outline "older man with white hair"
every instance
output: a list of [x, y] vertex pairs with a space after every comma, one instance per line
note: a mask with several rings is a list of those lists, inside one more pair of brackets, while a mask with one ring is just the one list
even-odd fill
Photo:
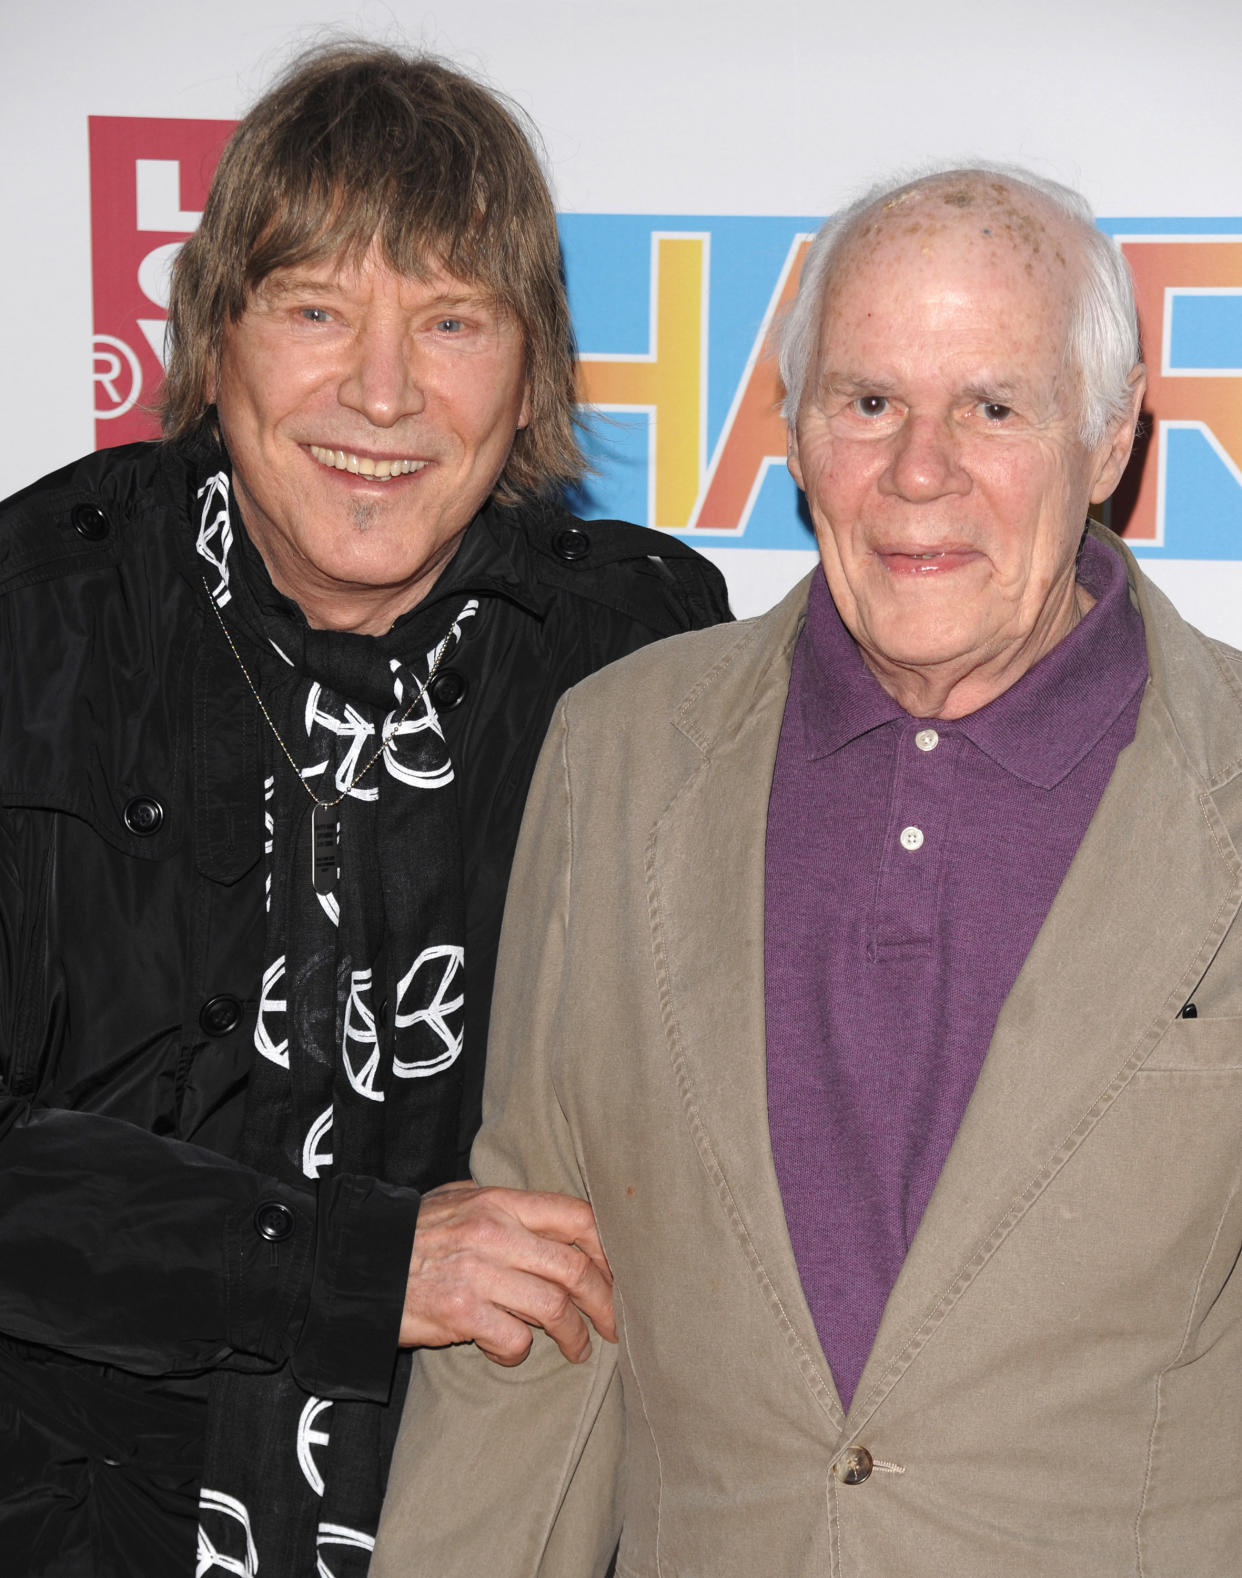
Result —
[[[571, 1368], [544, 1338], [524, 1370], [501, 1374], [470, 1349], [421, 1356], [393, 1473], [374, 1574], [584, 1576], [615, 1564], [623, 1578], [996, 1578], [1234, 1578], [1242, 1551], [1242, 848], [1242, 658], [1188, 628], [1087, 509], [1110, 496], [1128, 459], [1145, 385], [1126, 266], [1075, 194], [1017, 171], [973, 167], [874, 191], [824, 229], [811, 249], [783, 343], [791, 471], [807, 495], [823, 566], [764, 619], [678, 639], [590, 679], [562, 702], [530, 800], [507, 914], [484, 1126], [472, 1164], [480, 1180], [586, 1194], [614, 1273], [621, 1346]], [[494, 1516], [447, 1494], [463, 1474], [492, 1486]]]

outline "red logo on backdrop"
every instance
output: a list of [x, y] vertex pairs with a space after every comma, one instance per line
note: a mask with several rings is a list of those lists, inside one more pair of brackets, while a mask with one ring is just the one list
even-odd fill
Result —
[[158, 436], [158, 423], [150, 413], [163, 375], [163, 342], [170, 268], [180, 244], [196, 228], [215, 166], [235, 122], [89, 116], [93, 300], [93, 369], [97, 447]]

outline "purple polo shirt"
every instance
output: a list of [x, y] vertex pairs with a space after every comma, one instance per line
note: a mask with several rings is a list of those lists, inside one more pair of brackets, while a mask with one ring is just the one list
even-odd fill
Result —
[[1088, 538], [1078, 578], [1098, 600], [1071, 633], [999, 698], [954, 722], [911, 717], [882, 689], [841, 622], [821, 574], [815, 577], [793, 665], [770, 798], [766, 850], [765, 977], [769, 1122], [774, 1159], [796, 1262], [824, 1352], [847, 1409], [874, 1339], [883, 1310], [966, 1109], [998, 1017], [1125, 745], [1132, 739], [1147, 672], [1144, 632], [1118, 555]]

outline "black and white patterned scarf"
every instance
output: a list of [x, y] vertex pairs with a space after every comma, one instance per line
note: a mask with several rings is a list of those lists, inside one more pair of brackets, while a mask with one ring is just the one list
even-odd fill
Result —
[[[198, 547], [209, 592], [305, 782], [322, 801], [340, 797], [338, 871], [321, 893], [311, 879], [312, 801], [283, 752], [270, 740], [265, 795], [267, 898], [266, 941], [253, 1070], [247, 1093], [242, 1160], [264, 1173], [304, 1186], [342, 1171], [424, 1189], [447, 1179], [452, 1169], [458, 1125], [464, 923], [460, 844], [452, 764], [429, 696], [417, 697], [443, 639], [453, 645], [477, 605], [410, 618], [381, 640], [315, 630], [263, 607], [249, 581], [260, 579], [230, 521], [230, 475], [222, 469], [202, 486]], [[217, 1372], [211, 1386], [195, 1578], [359, 1578], [368, 1568], [403, 1390], [404, 1365], [389, 1405], [316, 1398], [301, 1389], [286, 1366], [266, 1373]], [[386, 733], [390, 745], [360, 781], [351, 784]]]

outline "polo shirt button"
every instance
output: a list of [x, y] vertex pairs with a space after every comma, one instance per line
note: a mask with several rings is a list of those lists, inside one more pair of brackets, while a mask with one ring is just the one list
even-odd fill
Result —
[[219, 1037], [229, 1034], [240, 1022], [242, 1010], [238, 999], [228, 994], [221, 994], [211, 998], [201, 1008], [199, 1018], [200, 1025], [205, 1033], [214, 1037]]
[[845, 1485], [857, 1485], [863, 1483], [870, 1477], [873, 1467], [873, 1458], [868, 1450], [861, 1446], [853, 1446], [846, 1450], [833, 1464], [834, 1475]]
[[141, 837], [150, 836], [158, 831], [164, 819], [164, 810], [159, 801], [149, 796], [140, 795], [134, 797], [127, 802], [123, 810], [123, 821], [128, 830], [133, 834]]
[[930, 727], [917, 732], [914, 738], [916, 746], [920, 751], [929, 752], [936, 748], [940, 738], [938, 732]]
[[917, 827], [912, 825], [904, 828], [900, 834], [900, 842], [903, 848], [909, 851], [917, 851], [922, 845], [924, 841], [924, 833]]
[[586, 557], [590, 550], [590, 538], [586, 532], [577, 528], [567, 528], [558, 532], [553, 539], [552, 546], [557, 556], [567, 561], [575, 561]]
[[292, 1211], [281, 1202], [268, 1201], [261, 1204], [255, 1211], [253, 1221], [256, 1232], [267, 1241], [275, 1243], [286, 1240], [293, 1234], [295, 1225]]

